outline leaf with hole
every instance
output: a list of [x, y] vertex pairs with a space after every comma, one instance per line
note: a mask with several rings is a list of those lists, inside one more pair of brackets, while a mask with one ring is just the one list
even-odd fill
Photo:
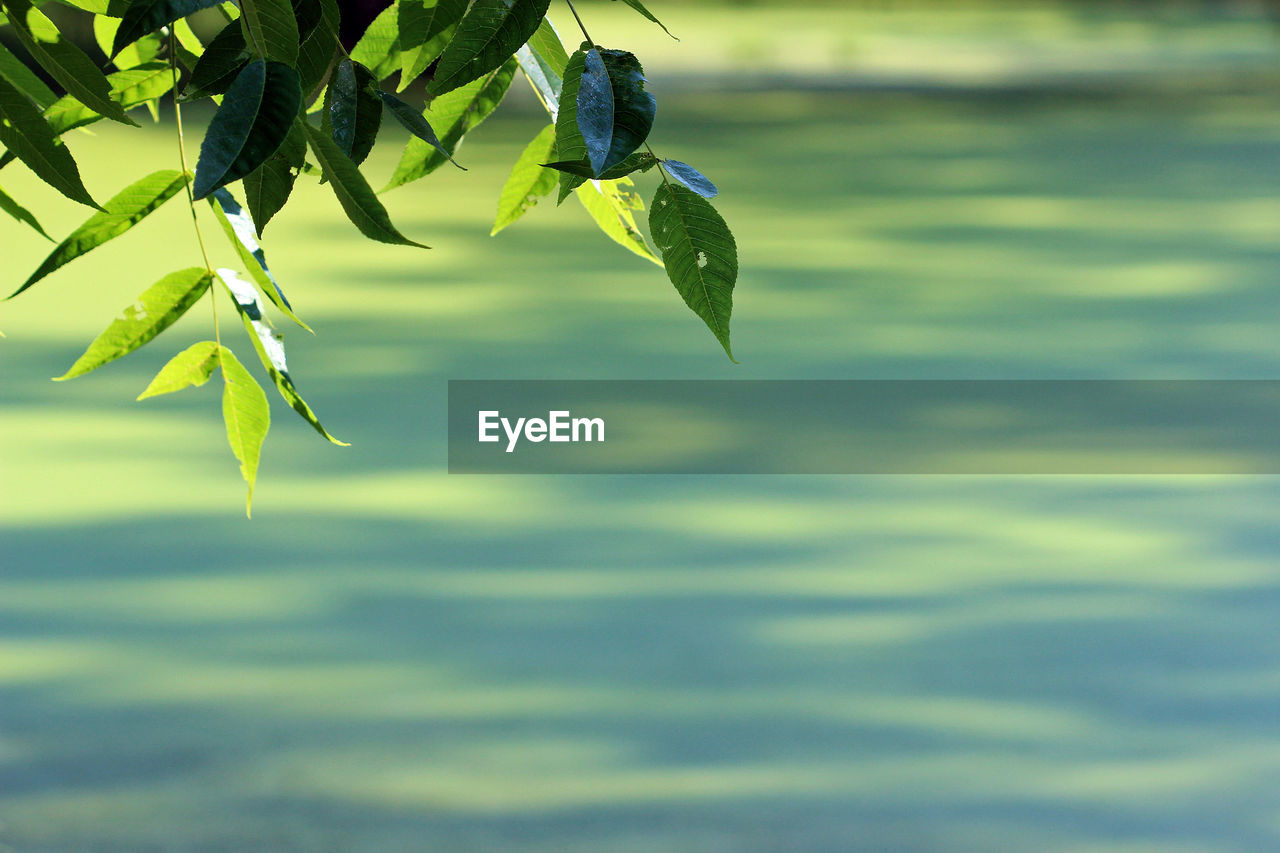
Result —
[[82, 375], [130, 353], [153, 339], [178, 320], [208, 289], [212, 279], [205, 268], [194, 267], [167, 275], [145, 291], [91, 343], [85, 352], [58, 381], [68, 380]]
[[445, 94], [499, 69], [536, 33], [548, 9], [549, 0], [476, 0], [458, 25], [455, 34], [441, 54], [435, 75], [428, 85], [428, 92], [434, 96]]
[[589, 181], [578, 187], [575, 192], [580, 202], [604, 234], [629, 251], [660, 266], [663, 262], [653, 253], [635, 221], [635, 212], [643, 210], [643, 203], [633, 190], [634, 182], [627, 177], [616, 181]]
[[9, 298], [20, 294], [54, 271], [126, 232], [184, 188], [189, 176], [176, 170], [162, 170], [142, 178], [121, 191], [104, 205], [104, 209], [94, 214], [59, 244], [41, 264]]
[[301, 97], [297, 72], [281, 62], [256, 60], [243, 69], [227, 92], [221, 105], [212, 118], [201, 146], [194, 186], [195, 199], [204, 198], [214, 190], [249, 174], [264, 163], [281, 147], [300, 111]]
[[725, 221], [710, 202], [686, 187], [664, 182], [658, 189], [651, 207], [649, 221], [654, 240], [663, 258], [670, 279], [688, 306], [706, 323], [733, 361], [729, 328], [738, 269], [736, 242]]

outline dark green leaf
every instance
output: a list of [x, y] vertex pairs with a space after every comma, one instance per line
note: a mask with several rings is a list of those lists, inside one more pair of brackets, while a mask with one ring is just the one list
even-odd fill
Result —
[[[494, 111], [510, 87], [518, 65], [513, 58], [498, 70], [434, 100], [424, 115], [445, 151], [455, 155], [464, 136], [481, 123]], [[429, 143], [416, 138], [409, 141], [393, 176], [385, 190], [406, 184], [426, 176], [447, 162], [448, 158]]]
[[126, 46], [155, 31], [202, 9], [218, 5], [222, 0], [130, 0], [120, 25], [115, 34], [110, 55], [113, 57], [120, 53]]
[[5, 80], [0, 78], [0, 143], [25, 163], [38, 177], [70, 199], [94, 207], [98, 207], [84, 186], [74, 159], [30, 100]]
[[440, 142], [431, 126], [419, 111], [396, 96], [380, 90], [378, 94], [397, 121], [419, 139], [430, 145], [461, 169], [466, 170], [453, 159], [449, 152]]
[[210, 123], [201, 147], [194, 187], [195, 199], [203, 198], [219, 187], [244, 177], [266, 162], [281, 146], [299, 113], [301, 98], [297, 71], [279, 62], [256, 60], [245, 67], [237, 77]]
[[718, 189], [706, 176], [687, 164], [673, 160], [663, 160], [662, 165], [672, 178], [704, 198], [715, 198], [718, 194]]
[[246, 196], [246, 202], [259, 235], [263, 233], [268, 223], [289, 199], [297, 175], [305, 164], [306, 146], [306, 136], [300, 125], [295, 122], [280, 149], [265, 163], [243, 179]]
[[136, 399], [140, 401], [147, 398], [182, 390], [188, 387], [199, 387], [207, 382], [218, 365], [218, 344], [214, 341], [204, 341], [195, 344], [177, 355], [162, 368], [147, 387]]
[[43, 110], [57, 100], [57, 95], [20, 60], [0, 42], [0, 77], [6, 79], [10, 84], [32, 100]]
[[128, 125], [137, 126], [125, 113], [122, 107], [110, 98], [110, 84], [94, 62], [79, 48], [62, 38], [54, 24], [26, 0], [0, 0], [0, 4], [8, 11], [10, 23], [19, 40], [32, 56], [34, 60], [74, 97], [103, 116]]
[[635, 152], [623, 161], [598, 176], [595, 175], [592, 165], [587, 160], [575, 161], [563, 161], [543, 164], [548, 168], [568, 174], [586, 178], [596, 178], [600, 180], [616, 180], [638, 172], [648, 172], [659, 161], [649, 152]]
[[142, 293], [134, 303], [125, 308], [121, 317], [113, 321], [89, 346], [85, 352], [63, 376], [56, 377], [56, 382], [80, 376], [132, 352], [153, 339], [179, 319], [207, 291], [212, 279], [205, 268], [189, 268], [166, 276]]
[[283, 399], [321, 435], [331, 442], [343, 446], [348, 446], [327, 432], [315, 414], [298, 392], [289, 374], [282, 336], [275, 332], [265, 320], [260, 299], [253, 286], [237, 277], [234, 270], [218, 269], [218, 275], [230, 294], [263, 366], [267, 371]]
[[240, 72], [252, 58], [252, 54], [246, 45], [242, 28], [238, 22], [233, 22], [223, 27], [209, 43], [192, 71], [183, 92], [184, 100], [191, 100], [215, 94], [225, 94]]
[[[305, 34], [300, 46], [297, 67], [304, 98], [309, 98], [328, 72], [338, 41], [339, 10], [335, 0], [300, 0], [295, 9], [300, 26]], [[316, 9], [320, 14], [316, 18]], [[314, 18], [314, 25], [310, 25]]]
[[329, 87], [330, 99], [328, 114], [333, 138], [339, 149], [358, 165], [365, 160], [373, 147], [381, 121], [382, 101], [374, 89], [375, 81], [369, 68], [344, 58], [338, 65]]
[[369, 26], [350, 54], [351, 59], [369, 68], [380, 83], [401, 67], [401, 50], [398, 37], [398, 4], [393, 3], [381, 12]]
[[[584, 56], [584, 71], [578, 95], [578, 125], [587, 147], [588, 156], [598, 178], [631, 155], [647, 140], [656, 115], [656, 101], [644, 88], [643, 69], [635, 55], [624, 51], [606, 50], [597, 52], [593, 49]], [[604, 98], [612, 98], [612, 104], [605, 104]]]
[[228, 239], [258, 286], [279, 310], [299, 325], [311, 332], [310, 327], [297, 316], [267, 264], [265, 253], [258, 242], [253, 222], [227, 189], [219, 188], [208, 199]]
[[658, 24], [666, 33], [674, 39], [676, 38], [639, 0], [622, 0], [625, 4], [638, 12], [646, 18], [654, 23]]
[[103, 210], [94, 214], [57, 246], [38, 268], [9, 298], [18, 295], [54, 271], [124, 233], [179, 192], [187, 182], [188, 176], [175, 170], [162, 170], [143, 178], [122, 190], [106, 203]]
[[738, 267], [736, 243], [725, 221], [709, 202], [690, 189], [664, 182], [657, 190], [650, 213], [650, 226], [655, 241], [662, 255], [669, 277], [688, 306], [706, 323], [732, 360], [729, 326]]
[[467, 9], [468, 0], [401, 0], [398, 13], [399, 43], [402, 53], [402, 70], [399, 87], [400, 92], [420, 75], [441, 53]]
[[577, 99], [577, 126], [587, 150], [588, 159], [592, 168], [588, 177], [599, 175], [605, 169], [613, 141], [614, 119], [614, 94], [609, 73], [598, 50], [593, 47], [585, 51]]
[[549, 0], [476, 0], [458, 26], [454, 35], [441, 55], [435, 75], [428, 86], [428, 93], [438, 96], [481, 78], [504, 65], [536, 32], [548, 9]]
[[520, 218], [542, 198], [551, 192], [557, 184], [558, 177], [555, 171], [540, 164], [554, 156], [555, 146], [555, 127], [549, 124], [525, 149], [512, 171], [501, 193], [496, 220], [490, 235], [495, 235]]
[[291, 0], [240, 0], [241, 16], [240, 20], [245, 30], [246, 43], [263, 59], [293, 66], [298, 58], [301, 38]]
[[0, 210], [2, 210], [13, 218], [26, 224], [46, 238], [52, 240], [34, 216], [29, 211], [0, 188]]
[[[585, 67], [586, 53], [592, 46], [584, 42], [581, 48], [571, 56], [565, 70], [556, 119], [556, 143], [557, 155], [562, 162], [575, 162], [588, 159], [587, 146], [577, 123], [578, 96]], [[570, 193], [584, 182], [584, 177], [562, 173], [558, 203], [563, 203]]]
[[251, 515], [251, 506], [262, 446], [270, 425], [269, 405], [265, 393], [228, 347], [219, 347], [219, 359], [224, 379], [223, 412], [229, 443], [241, 467], [241, 472], [248, 486], [246, 513]]
[[304, 129], [307, 134], [310, 145], [347, 216], [366, 237], [381, 242], [429, 248], [405, 237], [393, 226], [385, 209], [354, 164], [337, 146], [330, 137], [304, 121]]

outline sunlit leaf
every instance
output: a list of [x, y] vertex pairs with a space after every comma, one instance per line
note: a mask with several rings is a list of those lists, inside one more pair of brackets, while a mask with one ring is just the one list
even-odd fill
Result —
[[736, 242], [726, 223], [710, 202], [686, 187], [665, 182], [657, 190], [650, 212], [651, 232], [665, 263], [669, 277], [688, 306], [706, 323], [732, 360], [729, 325], [738, 270]]
[[219, 347], [219, 359], [224, 380], [223, 412], [229, 443], [241, 467], [241, 473], [247, 484], [246, 515], [250, 514], [262, 446], [270, 425], [270, 413], [266, 395], [256, 381], [237, 359], [229, 348]]
[[[127, 110], [158, 99], [172, 88], [173, 74], [167, 62], [157, 61], [109, 74], [108, 79], [112, 87], [111, 97]], [[45, 111], [44, 117], [56, 134], [61, 135], [72, 129], [91, 124], [104, 118], [100, 114], [86, 107], [70, 95], [62, 97]]]
[[[129, 69], [158, 58], [162, 50], [162, 40], [158, 33], [141, 37], [133, 43], [114, 53], [113, 63], [117, 69]], [[120, 19], [102, 15], [94, 16], [93, 26], [96, 43], [107, 57], [113, 56], [113, 44], [122, 23]]]
[[238, 278], [234, 270], [223, 268], [216, 272], [230, 294], [262, 364], [267, 371], [281, 396], [294, 410], [321, 435], [332, 443], [342, 446], [348, 446], [327, 432], [315, 414], [298, 392], [289, 373], [282, 336], [275, 332], [263, 316], [263, 306], [253, 285]]
[[428, 93], [437, 96], [454, 90], [500, 68], [535, 34], [548, 9], [549, 0], [476, 0], [458, 25], [455, 34], [442, 53], [434, 76], [428, 85]]
[[[517, 63], [513, 58], [497, 71], [433, 100], [424, 115], [445, 150], [455, 156], [464, 136], [488, 118], [502, 100], [510, 86], [517, 68]], [[416, 138], [409, 141], [393, 176], [386, 189], [397, 187], [424, 177], [449, 161], [447, 156], [425, 141]]]
[[402, 52], [402, 71], [399, 86], [400, 92], [427, 69], [429, 64], [439, 57], [444, 47], [451, 38], [468, 5], [468, 0], [401, 0], [398, 13], [399, 45]]
[[198, 387], [204, 385], [210, 378], [219, 365], [218, 346], [215, 341], [202, 341], [191, 346], [174, 357], [161, 369], [145, 389], [136, 399], [140, 401], [155, 396], [176, 392], [189, 387]]
[[615, 181], [589, 181], [575, 189], [578, 199], [604, 234], [631, 252], [661, 266], [662, 262], [651, 250], [635, 222], [634, 213], [643, 209], [643, 203], [631, 188], [635, 185], [628, 177]]
[[94, 62], [78, 47], [64, 39], [50, 20], [26, 0], [0, 0], [0, 4], [8, 11], [9, 22], [18, 39], [41, 67], [69, 93], [87, 106], [108, 118], [132, 126], [138, 126], [125, 113], [122, 107], [110, 98], [110, 84]]
[[356, 45], [350, 52], [350, 59], [368, 67], [380, 83], [401, 67], [401, 51], [398, 35], [398, 4], [393, 3], [382, 11], [369, 26]]
[[194, 192], [197, 199], [204, 197], [219, 187], [244, 177], [264, 163], [281, 147], [302, 107], [297, 71], [279, 62], [256, 60], [242, 70], [226, 94], [222, 104], [212, 118], [201, 147], [196, 173]]
[[6, 80], [14, 87], [32, 100], [41, 108], [46, 108], [57, 99], [57, 95], [33, 72], [0, 42], [0, 77]]
[[54, 271], [124, 233], [179, 192], [190, 177], [176, 170], [161, 170], [141, 179], [122, 190], [104, 205], [103, 210], [94, 214], [60, 243], [22, 285], [9, 298], [18, 295]]
[[429, 248], [424, 245], [408, 239], [393, 226], [385, 209], [356, 166], [337, 146], [330, 137], [312, 125], [304, 123], [309, 143], [347, 216], [365, 236], [381, 242]]
[[540, 164], [554, 156], [555, 146], [555, 129], [553, 125], [547, 125], [526, 148], [515, 165], [501, 193], [496, 220], [490, 235], [495, 235], [519, 219], [543, 197], [550, 193], [558, 183], [558, 173]]
[[85, 352], [64, 375], [55, 379], [62, 381], [77, 377], [130, 353], [153, 339], [179, 319], [208, 289], [212, 279], [205, 268], [194, 267], [167, 275], [145, 291], [91, 343]]
[[227, 237], [251, 276], [259, 287], [279, 310], [299, 325], [311, 332], [310, 327], [296, 316], [286, 296], [268, 267], [264, 251], [258, 242], [253, 223], [249, 216], [225, 187], [213, 192], [208, 200]]
[[29, 99], [5, 80], [0, 78], [0, 142], [11, 153], [24, 162], [38, 177], [70, 199], [97, 208], [96, 204], [84, 186], [76, 164], [68, 150]]

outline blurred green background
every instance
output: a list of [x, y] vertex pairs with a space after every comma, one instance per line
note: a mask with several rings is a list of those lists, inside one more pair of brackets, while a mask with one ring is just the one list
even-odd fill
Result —
[[[741, 248], [733, 367], [658, 270], [600, 238], [579, 208], [545, 203], [497, 239], [486, 236], [507, 168], [544, 121], [522, 90], [460, 150], [466, 173], [450, 169], [384, 198], [399, 227], [431, 252], [369, 244], [348, 225], [328, 189], [307, 181], [263, 240], [275, 273], [317, 334], [287, 333], [294, 379], [347, 450], [327, 446], [281, 405], [267, 444], [251, 523], [212, 386], [138, 404], [132, 400], [171, 353], [210, 334], [204, 306], [143, 351], [68, 385], [50, 383], [133, 296], [169, 270], [199, 262], [186, 211], [178, 202], [0, 311], [0, 850], [16, 851], [628, 851], [1234, 851], [1280, 849], [1280, 542], [1275, 478], [450, 477], [444, 473], [445, 381], [451, 378], [1272, 378], [1279, 356], [1280, 48], [1275, 27], [1254, 4], [652, 4], [679, 44], [614, 2], [587, 5], [593, 36], [641, 54], [659, 100], [658, 150], [706, 169]], [[149, 169], [177, 167], [171, 123], [134, 131], [101, 123], [70, 143], [100, 198]], [[3, 184], [61, 235], [85, 216], [12, 166]], [[9, 220], [0, 222], [4, 273], [16, 285], [49, 249]], [[402, 138], [389, 131], [366, 171], [389, 176]]]

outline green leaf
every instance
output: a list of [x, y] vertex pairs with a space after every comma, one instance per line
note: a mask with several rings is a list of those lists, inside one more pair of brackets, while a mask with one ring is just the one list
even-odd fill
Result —
[[70, 199], [95, 208], [99, 207], [84, 186], [76, 164], [68, 150], [29, 99], [5, 80], [0, 78], [0, 143], [25, 163], [38, 177]]
[[555, 171], [539, 164], [555, 156], [555, 125], [547, 125], [526, 148], [515, 165], [501, 193], [497, 216], [491, 234], [495, 235], [519, 219], [543, 197], [550, 193], [556, 186], [558, 177]]
[[252, 376], [237, 359], [230, 349], [222, 345], [219, 349], [219, 359], [224, 379], [223, 412], [229, 443], [241, 467], [241, 472], [248, 486], [245, 514], [250, 515], [253, 495], [262, 446], [270, 425], [270, 413], [266, 395]]
[[[155, 60], [161, 54], [162, 40], [159, 35], [142, 36], [133, 44], [114, 54], [113, 64], [120, 70], [136, 67], [141, 64]], [[122, 23], [120, 19], [97, 14], [93, 21], [94, 34], [96, 42], [105, 55], [109, 57], [113, 56], [113, 43]]]
[[430, 125], [419, 111], [396, 96], [384, 91], [379, 91], [378, 94], [396, 120], [416, 137], [434, 148], [460, 169], [467, 170], [454, 160], [449, 151], [443, 146]]
[[468, 0], [401, 0], [398, 13], [399, 43], [402, 54], [402, 70], [398, 90], [402, 91], [436, 59], [451, 38], [468, 5]]
[[266, 162], [282, 145], [300, 111], [301, 95], [297, 71], [279, 62], [256, 60], [240, 72], [211, 121], [202, 144], [196, 171], [194, 197], [200, 200], [219, 187], [244, 177]]
[[127, 6], [128, 0], [59, 0], [66, 5], [92, 13], [96, 15], [103, 15], [118, 18], [123, 15]]
[[441, 54], [435, 75], [427, 87], [432, 96], [441, 95], [481, 78], [504, 65], [537, 31], [548, 9], [549, 0], [476, 0], [458, 26], [454, 35]]
[[[148, 102], [153, 102], [172, 88], [173, 78], [172, 72], [167, 62], [157, 61], [143, 64], [137, 67], [111, 73], [108, 78], [112, 88], [111, 97], [127, 110]], [[61, 135], [70, 130], [99, 121], [104, 117], [85, 106], [68, 94], [46, 109], [44, 116], [56, 135]]]
[[715, 185], [703, 174], [691, 166], [682, 162], [673, 160], [662, 160], [662, 166], [670, 176], [684, 186], [701, 196], [708, 199], [716, 197], [719, 191]]
[[300, 125], [295, 122], [280, 149], [261, 166], [243, 179], [246, 196], [246, 202], [259, 235], [263, 233], [270, 220], [283, 208], [291, 193], [297, 175], [305, 164], [306, 146], [306, 136]]
[[203, 341], [193, 345], [177, 355], [165, 365], [136, 399], [140, 401], [155, 396], [176, 392], [189, 387], [199, 387], [207, 382], [218, 365], [218, 344], [214, 341]]
[[7, 213], [13, 218], [26, 224], [46, 238], [52, 240], [34, 216], [25, 208], [0, 188], [0, 209]]
[[238, 278], [233, 269], [218, 269], [218, 275], [230, 294], [262, 364], [284, 400], [321, 435], [332, 443], [342, 446], [348, 445], [332, 436], [323, 426], [315, 414], [298, 392], [289, 374], [282, 336], [276, 333], [265, 320], [258, 294], [251, 284]]
[[190, 268], [168, 275], [142, 293], [134, 303], [124, 309], [123, 315], [111, 323], [89, 346], [85, 352], [63, 376], [56, 377], [55, 381], [68, 380], [85, 374], [101, 366], [124, 356], [149, 342], [179, 319], [207, 291], [212, 279], [205, 268]]
[[383, 81], [401, 67], [401, 51], [398, 35], [398, 4], [394, 3], [381, 12], [370, 25], [350, 53], [350, 58], [370, 69], [378, 81]]
[[308, 123], [303, 123], [310, 145], [347, 216], [366, 237], [380, 242], [430, 248], [407, 238], [393, 226], [385, 209], [356, 166], [337, 146], [330, 137]]
[[3, 78], [43, 109], [57, 100], [57, 95], [33, 72], [0, 42], [0, 78]]
[[281, 63], [292, 67], [298, 59], [301, 38], [296, 17], [290, 0], [240, 0], [241, 23], [245, 29], [246, 42], [262, 59]]
[[622, 0], [625, 4], [638, 12], [646, 18], [659, 26], [670, 36], [675, 40], [679, 41], [662, 23], [659, 19], [654, 16], [639, 0]]
[[247, 47], [241, 25], [237, 22], [232, 22], [223, 27], [209, 43], [192, 71], [183, 92], [183, 100], [192, 100], [215, 94], [225, 94], [241, 71], [254, 57]]
[[299, 325], [311, 332], [310, 327], [296, 316], [287, 298], [267, 265], [265, 253], [258, 242], [253, 222], [226, 188], [219, 188], [208, 199], [228, 239], [258, 286], [279, 310]]
[[38, 268], [9, 298], [16, 296], [59, 268], [126, 232], [183, 188], [190, 176], [174, 170], [162, 170], [143, 178], [121, 191], [106, 203], [102, 211], [94, 214], [57, 246]]
[[581, 203], [605, 235], [631, 252], [660, 266], [662, 262], [651, 250], [635, 222], [634, 213], [643, 209], [643, 202], [632, 190], [634, 183], [629, 177], [614, 181], [590, 181], [577, 188], [576, 193]]
[[340, 14], [335, 0], [299, 0], [299, 5], [294, 8], [303, 36], [296, 65], [304, 98], [309, 98], [328, 72], [338, 41], [338, 27]]
[[555, 123], [557, 118], [563, 82], [563, 78], [569, 58], [559, 37], [549, 19], [544, 19], [538, 30], [528, 43], [520, 48], [515, 55], [520, 68], [534, 89], [535, 93]]
[[114, 37], [109, 57], [115, 57], [128, 45], [149, 34], [176, 21], [203, 9], [218, 5], [222, 0], [130, 0], [129, 4]]
[[650, 212], [650, 226], [655, 241], [662, 255], [670, 279], [686, 303], [707, 325], [733, 361], [729, 328], [734, 288], [738, 273], [738, 260], [735, 240], [726, 223], [711, 203], [688, 188], [664, 182], [657, 190]]
[[584, 141], [595, 177], [603, 178], [607, 172], [632, 155], [647, 139], [656, 115], [656, 101], [644, 88], [643, 69], [635, 56], [629, 52], [591, 49], [586, 51], [577, 99], [577, 124]]
[[19, 40], [39, 65], [71, 95], [103, 116], [130, 126], [138, 125], [124, 113], [123, 107], [110, 99], [110, 84], [94, 62], [78, 47], [63, 39], [54, 24], [26, 0], [0, 0], [0, 4], [8, 11], [10, 23]]
[[[571, 162], [589, 159], [587, 146], [578, 124], [578, 98], [586, 61], [586, 53], [592, 47], [584, 42], [581, 48], [571, 56], [565, 71], [555, 120], [556, 126], [556, 144], [557, 154], [561, 161]], [[576, 175], [562, 174], [560, 181], [559, 203], [563, 203], [571, 192], [583, 184], [584, 179]]]
[[369, 68], [344, 58], [338, 65], [329, 87], [330, 101], [328, 116], [333, 138], [338, 147], [357, 165], [365, 160], [373, 147], [381, 121], [382, 101], [373, 88], [376, 82]]
[[[659, 163], [655, 156], [647, 152], [636, 152], [598, 176], [599, 180], [616, 180], [638, 172], [647, 172]], [[596, 178], [593, 167], [586, 159], [579, 161], [562, 161], [543, 164], [548, 168], [560, 172], [584, 178]]]
[[[512, 59], [496, 71], [434, 100], [423, 115], [439, 139], [441, 147], [451, 155], [455, 155], [464, 136], [488, 118], [502, 100], [510, 86], [518, 64]], [[427, 142], [417, 138], [409, 141], [393, 176], [384, 191], [412, 182], [426, 176], [447, 162], [449, 158]]]

